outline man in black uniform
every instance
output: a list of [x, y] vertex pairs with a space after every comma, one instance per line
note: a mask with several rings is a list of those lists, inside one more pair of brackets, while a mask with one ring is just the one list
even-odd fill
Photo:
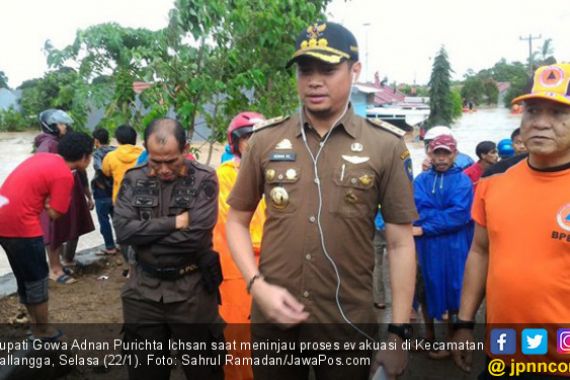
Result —
[[[129, 366], [129, 379], [163, 379], [169, 377], [170, 365], [157, 365], [153, 358], [170, 355], [169, 339], [186, 344], [190, 342], [204, 342], [206, 348], [187, 352], [197, 358], [213, 358], [210, 362], [201, 361], [196, 365], [185, 365], [184, 370], [188, 379], [223, 379], [222, 366], [215, 359], [216, 352], [209, 351], [212, 341], [223, 341], [222, 326], [218, 313], [218, 286], [221, 281], [221, 272], [218, 255], [212, 249], [212, 231], [217, 219], [217, 205], [218, 187], [215, 171], [195, 161], [185, 160], [184, 154], [186, 146], [185, 131], [179, 123], [171, 119], [159, 119], [150, 123], [145, 131], [144, 138], [149, 154], [149, 163], [129, 170], [126, 174], [115, 205], [114, 223], [118, 242], [132, 246], [136, 254], [136, 265], [122, 293], [125, 328], [124, 344], [126, 353], [135, 346], [139, 367]], [[178, 348], [179, 353], [185, 353], [183, 349]], [[186, 364], [179, 360], [177, 364]]]

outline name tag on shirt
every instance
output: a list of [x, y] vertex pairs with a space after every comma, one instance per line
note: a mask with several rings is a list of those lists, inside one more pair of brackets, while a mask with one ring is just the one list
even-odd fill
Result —
[[295, 162], [296, 160], [296, 153], [292, 152], [288, 153], [274, 152], [270, 154], [270, 161], [289, 162]]

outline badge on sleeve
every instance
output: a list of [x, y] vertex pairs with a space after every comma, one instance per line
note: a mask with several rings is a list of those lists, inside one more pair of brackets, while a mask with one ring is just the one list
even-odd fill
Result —
[[408, 158], [404, 160], [404, 166], [406, 173], [408, 177], [411, 182], [413, 181], [413, 172], [412, 161], [410, 157], [408, 157]]

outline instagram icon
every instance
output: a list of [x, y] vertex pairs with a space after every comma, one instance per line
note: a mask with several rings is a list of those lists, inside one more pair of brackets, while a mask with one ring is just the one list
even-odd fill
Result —
[[564, 328], [562, 328], [557, 330], [557, 352], [561, 354], [570, 354], [570, 329]]

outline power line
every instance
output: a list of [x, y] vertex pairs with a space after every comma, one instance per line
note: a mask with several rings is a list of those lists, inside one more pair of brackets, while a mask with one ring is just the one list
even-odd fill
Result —
[[533, 75], [533, 64], [532, 43], [533, 40], [537, 40], [542, 38], [541, 33], [537, 36], [533, 36], [529, 33], [528, 37], [520, 37], [518, 38], [522, 41], [528, 41], [529, 49], [529, 59], [528, 57], [529, 63], [529, 75], [531, 79]]

